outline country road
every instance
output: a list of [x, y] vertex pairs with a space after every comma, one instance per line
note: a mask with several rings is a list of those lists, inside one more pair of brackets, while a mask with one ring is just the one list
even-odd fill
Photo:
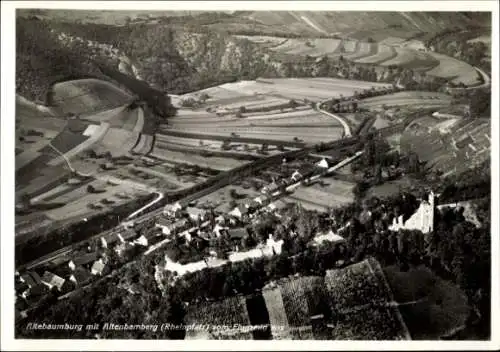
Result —
[[326, 115], [334, 118], [343, 126], [344, 130], [344, 136], [347, 137], [351, 137], [352, 135], [351, 130], [349, 126], [345, 121], [345, 120], [340, 117], [336, 115], [321, 109], [321, 103], [322, 105], [325, 101], [321, 102], [317, 102], [315, 105], [315, 109], [320, 112]]
[[141, 213], [145, 210], [151, 207], [160, 201], [164, 198], [164, 193], [160, 192], [156, 192], [156, 194], [159, 196], [152, 201], [139, 209], [135, 211], [126, 218], [128, 219], [132, 219], [136, 216]]

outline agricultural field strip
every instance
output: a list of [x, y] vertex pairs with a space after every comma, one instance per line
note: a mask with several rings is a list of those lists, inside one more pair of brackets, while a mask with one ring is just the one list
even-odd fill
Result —
[[385, 61], [380, 65], [384, 66], [399, 65], [411, 67], [414, 67], [415, 63], [419, 64], [414, 68], [423, 68], [425, 63], [425, 66], [430, 68], [439, 65], [439, 61], [434, 58], [427, 53], [421, 52], [407, 48], [395, 47], [397, 54], [395, 58]]
[[478, 74], [474, 67], [464, 62], [448, 56], [441, 54], [433, 52], [428, 52], [432, 57], [439, 61], [439, 65], [430, 70], [426, 72], [427, 75], [432, 76], [447, 78], [451, 78], [456, 77], [453, 81], [455, 83], [463, 82], [466, 85], [473, 85], [478, 83]]
[[[301, 148], [304, 147], [304, 143], [300, 142], [283, 140], [278, 140], [258, 138], [250, 138], [252, 137], [245, 138], [240, 136], [236, 137], [231, 137], [231, 141], [235, 143], [261, 144], [265, 143], [271, 145], [282, 145], [285, 147]], [[227, 140], [227, 136], [223, 135], [199, 133], [199, 131], [188, 132], [177, 130], [161, 130], [161, 134], [168, 136], [179, 136], [187, 138], [194, 138], [198, 140], [214, 140], [223, 141]]]
[[48, 217], [54, 220], [64, 220], [70, 216], [76, 217], [77, 216], [85, 216], [102, 212], [101, 208], [95, 210], [87, 208], [86, 204], [92, 204], [99, 203], [101, 199], [105, 198], [114, 202], [115, 203], [107, 205], [99, 204], [104, 208], [112, 208], [116, 206], [130, 201], [129, 199], [122, 199], [115, 197], [110, 193], [104, 193], [100, 194], [95, 194], [84, 196], [84, 197], [70, 203], [63, 207], [47, 211], [46, 213]]
[[450, 102], [452, 98], [450, 96], [443, 93], [435, 92], [417, 91], [415, 92], [400, 92], [380, 97], [374, 97], [363, 99], [362, 102], [364, 104], [374, 102], [378, 102], [389, 104], [392, 100], [396, 99], [396, 100], [408, 98], [409, 99], [432, 99], [429, 97], [437, 97], [441, 100], [446, 100]]
[[165, 150], [160, 149], [155, 147], [150, 155], [159, 159], [180, 164], [184, 164], [197, 165], [201, 167], [226, 171], [230, 170], [234, 168], [242, 165], [248, 163], [247, 161], [242, 161], [234, 159], [215, 157], [205, 158], [201, 156]]
[[243, 137], [248, 135], [252, 136], [256, 135], [260, 138], [266, 139], [269, 135], [274, 137], [269, 139], [273, 139], [285, 137], [291, 139], [298, 137], [302, 139], [307, 138], [327, 138], [328, 140], [332, 140], [334, 136], [342, 134], [343, 128], [339, 125], [333, 126], [323, 126], [303, 128], [290, 126], [291, 127], [273, 127], [269, 126], [265, 127], [230, 127], [226, 128], [222, 127], [212, 127], [210, 128], [206, 127], [202, 133], [199, 133], [197, 129], [193, 128], [186, 128], [178, 129], [178, 131], [184, 131], [193, 133], [198, 132], [201, 138], [206, 133], [217, 135], [226, 136], [235, 133]]
[[307, 119], [308, 117], [312, 117], [321, 118], [325, 120], [330, 120], [322, 114], [313, 109], [309, 108], [308, 109], [298, 110], [300, 111], [277, 112], [273, 112], [272, 114], [260, 115], [249, 117], [243, 118], [233, 118], [229, 119], [219, 118], [199, 120], [196, 120], [196, 122], [190, 120], [184, 121], [180, 119], [173, 118], [169, 123], [169, 125], [173, 125], [177, 124], [182, 125], [187, 125], [192, 123], [213, 125], [215, 123], [220, 123], [221, 125], [225, 125], [236, 122], [241, 123], [245, 121], [262, 121], [262, 122], [275, 120], [298, 119]]
[[358, 50], [354, 53], [346, 55], [344, 57], [349, 60], [354, 60], [365, 57], [374, 55], [377, 51], [377, 45], [373, 43], [361, 42], [360, 41], [358, 47], [357, 45]]
[[310, 202], [328, 206], [334, 204], [338, 201], [349, 202], [353, 200], [353, 198], [351, 190], [343, 190], [339, 193], [335, 192], [324, 191], [323, 189], [316, 189], [308, 187], [300, 187], [290, 196], [297, 199], [302, 199]]
[[378, 44], [380, 45], [377, 45], [378, 50], [376, 54], [370, 56], [362, 57], [364, 58], [359, 58], [355, 60], [356, 63], [379, 64], [385, 61], [391, 60], [397, 56], [397, 54], [396, 50], [392, 47], [387, 45], [382, 44]]
[[227, 104], [222, 104], [218, 102], [219, 109], [238, 110], [242, 106], [248, 109], [257, 108], [262, 107], [260, 108], [269, 107], [282, 105], [287, 103], [290, 101], [283, 98], [279, 98], [266, 95], [264, 99], [259, 99], [247, 101], [241, 102], [243, 101], [237, 101]]
[[108, 109], [95, 113], [91, 113], [86, 116], [88, 114], [84, 114], [80, 115], [80, 118], [86, 120], [91, 121], [97, 123], [103, 122], [107, 122], [115, 117], [120, 115], [127, 109], [128, 105], [129, 104], [126, 104], [110, 109]]
[[[115, 202], [115, 204], [110, 204], [110, 206], [114, 206], [117, 204], [129, 201], [128, 199], [121, 199], [115, 196], [118, 193], [125, 193], [131, 196], [134, 196], [147, 193], [133, 188], [131, 188], [127, 185], [120, 185], [122, 184], [114, 186], [106, 185], [106, 191], [101, 193], [87, 193], [87, 187], [81, 187], [60, 196], [54, 199], [53, 202], [57, 202], [66, 203], [66, 205], [56, 209], [50, 210], [45, 213], [52, 219], [60, 220], [68, 217], [69, 216], [76, 216], [75, 211], [77, 213], [82, 212], [84, 213], [90, 211], [85, 205], [97, 203], [102, 199], [106, 198]], [[100, 204], [104, 207], [106, 205]]]

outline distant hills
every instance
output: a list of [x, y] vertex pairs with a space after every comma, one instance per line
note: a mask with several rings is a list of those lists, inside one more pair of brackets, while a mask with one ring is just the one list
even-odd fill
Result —
[[180, 94], [240, 79], [254, 79], [259, 76], [270, 77], [287, 77], [284, 62], [297, 59], [274, 53], [269, 49], [250, 41], [234, 36], [238, 34], [260, 36], [350, 38], [363, 41], [379, 41], [389, 38], [429, 38], [446, 29], [462, 29], [486, 27], [492, 25], [489, 13], [427, 12], [273, 12], [251, 11], [219, 12], [125, 11], [23, 10], [18, 10], [17, 26], [16, 85], [17, 92], [29, 99], [43, 100], [47, 85], [60, 76], [99, 75], [101, 71], [93, 63], [96, 59], [115, 69], [121, 67], [122, 72], [144, 81], [164, 93]]

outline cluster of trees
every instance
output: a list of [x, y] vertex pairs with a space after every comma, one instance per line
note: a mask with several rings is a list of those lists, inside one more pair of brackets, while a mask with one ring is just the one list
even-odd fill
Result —
[[29, 19], [18, 16], [16, 20], [16, 92], [31, 100], [45, 102], [45, 95], [51, 83], [59, 77], [84, 75], [93, 74], [98, 75], [98, 71], [91, 63], [89, 59], [89, 53], [80, 53], [74, 52], [63, 47], [59, 44], [56, 33], [51, 32], [51, 27], [49, 23], [43, 20]]

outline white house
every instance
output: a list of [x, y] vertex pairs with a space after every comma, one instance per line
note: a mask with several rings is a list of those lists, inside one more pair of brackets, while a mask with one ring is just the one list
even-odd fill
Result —
[[239, 218], [240, 218], [246, 214], [248, 213], [248, 209], [244, 206], [241, 205], [236, 207], [231, 211], [230, 210], [229, 215]]
[[98, 259], [100, 260], [95, 261], [91, 269], [91, 274], [94, 275], [102, 275], [102, 273], [105, 267], [105, 265], [102, 259]]
[[316, 164], [318, 167], [328, 169], [330, 167], [326, 159], [324, 158]]
[[135, 242], [133, 243], [146, 247], [148, 246], [148, 241], [144, 235], [141, 235], [140, 237], [133, 241]]

